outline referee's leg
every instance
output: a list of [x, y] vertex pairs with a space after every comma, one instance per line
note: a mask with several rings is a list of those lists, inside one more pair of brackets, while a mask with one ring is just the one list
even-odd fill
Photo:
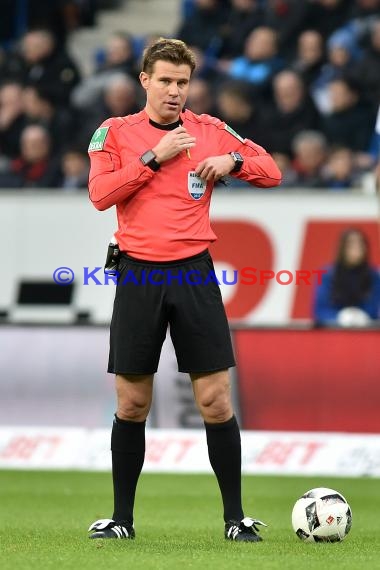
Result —
[[239, 428], [232, 408], [229, 373], [226, 369], [208, 373], [190, 373], [196, 403], [204, 420], [206, 431], [209, 459], [218, 481], [222, 497], [224, 510], [224, 521], [240, 521], [244, 518], [241, 495], [241, 442]]
[[137, 483], [143, 466], [145, 454], [145, 425], [152, 401], [153, 375], [116, 375], [117, 410], [113, 424], [111, 439], [113, 486], [114, 492], [114, 507], [113, 520], [120, 524], [133, 525], [133, 513]]

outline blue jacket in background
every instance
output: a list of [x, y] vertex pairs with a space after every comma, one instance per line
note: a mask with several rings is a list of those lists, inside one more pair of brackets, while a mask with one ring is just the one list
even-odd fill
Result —
[[[334, 266], [329, 266], [326, 273], [322, 275], [321, 284], [316, 286], [313, 302], [313, 317], [316, 322], [323, 323], [333, 323], [337, 318], [339, 311], [346, 307], [343, 305], [337, 305], [333, 303], [331, 295], [334, 271]], [[355, 306], [363, 310], [372, 319], [380, 319], [380, 273], [374, 268], [370, 270], [372, 278], [372, 287], [369, 295], [365, 300]]]

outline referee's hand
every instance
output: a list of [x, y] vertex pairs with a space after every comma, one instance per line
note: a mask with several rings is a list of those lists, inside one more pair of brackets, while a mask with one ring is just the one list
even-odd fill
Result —
[[160, 163], [172, 158], [182, 152], [195, 146], [196, 138], [190, 135], [183, 126], [180, 126], [166, 133], [161, 139], [159, 143], [152, 149], [156, 156], [156, 161]]
[[207, 181], [216, 181], [223, 177], [231, 172], [235, 165], [234, 161], [230, 154], [226, 154], [224, 155], [209, 157], [198, 164], [194, 172], [201, 178]]

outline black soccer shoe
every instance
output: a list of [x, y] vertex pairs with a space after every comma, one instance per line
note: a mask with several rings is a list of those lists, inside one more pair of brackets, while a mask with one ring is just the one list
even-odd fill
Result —
[[95, 539], [135, 539], [135, 533], [134, 529], [132, 525], [120, 524], [111, 519], [101, 519], [96, 521], [89, 527], [88, 531], [95, 531], [88, 538]]
[[257, 519], [253, 519], [249, 517], [244, 517], [241, 522], [230, 520], [225, 525], [225, 538], [228, 540], [246, 542], [258, 542], [264, 540], [257, 534], [259, 530], [257, 525], [268, 526], [261, 521]]

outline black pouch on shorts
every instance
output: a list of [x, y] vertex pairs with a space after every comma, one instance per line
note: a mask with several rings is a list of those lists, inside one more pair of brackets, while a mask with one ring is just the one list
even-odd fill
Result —
[[108, 247], [106, 259], [104, 267], [104, 273], [111, 275], [118, 275], [118, 270], [120, 258], [121, 255], [118, 243], [113, 243], [111, 242]]

